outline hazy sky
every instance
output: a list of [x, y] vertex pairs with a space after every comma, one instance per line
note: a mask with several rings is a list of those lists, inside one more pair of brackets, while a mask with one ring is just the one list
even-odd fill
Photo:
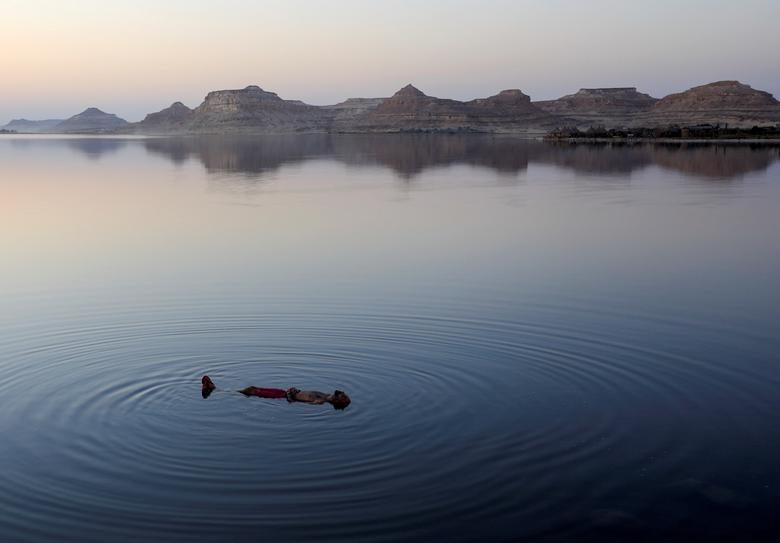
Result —
[[410, 81], [430, 95], [466, 99], [489, 95], [505, 88], [520, 88], [534, 99], [552, 98], [592, 86], [636, 86], [656, 97], [720, 79], [737, 79], [780, 96], [780, 0], [392, 0], [208, 0], [0, 0], [0, 124], [14, 117], [66, 117], [92, 105], [134, 121], [179, 99], [194, 108], [208, 91], [257, 84], [282, 96], [318, 104], [334, 103], [351, 96], [387, 96]]

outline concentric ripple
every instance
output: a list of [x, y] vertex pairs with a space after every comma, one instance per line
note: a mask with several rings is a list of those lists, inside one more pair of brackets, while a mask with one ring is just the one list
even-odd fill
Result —
[[[761, 438], [738, 422], [768, 416], [765, 399], [777, 382], [754, 366], [752, 372], [722, 357], [704, 358], [695, 354], [738, 352], [742, 343], [773, 340], [735, 329], [726, 337], [713, 321], [686, 322], [685, 334], [697, 333], [694, 351], [679, 348], [680, 323], [656, 314], [582, 313], [573, 299], [568, 304], [522, 300], [509, 305], [480, 295], [478, 302], [431, 299], [401, 304], [236, 296], [138, 301], [118, 312], [109, 304], [78, 305], [45, 320], [16, 319], [0, 336], [5, 370], [0, 393], [9, 400], [0, 416], [5, 432], [0, 485], [4, 490], [2, 524], [11, 541], [40, 541], [78, 532], [80, 541], [181, 540], [221, 541], [242, 536], [390, 541], [427, 537], [457, 541], [510, 532], [542, 540], [550, 534], [587, 537], [583, 522], [593, 511], [644, 488], [635, 510], [647, 509], [677, 481], [693, 471], [705, 479], [723, 467], [734, 447], [712, 450], [724, 432], [740, 438], [740, 447], [760, 446]], [[347, 390], [354, 402], [345, 412], [272, 400], [248, 399], [232, 391], [247, 385]], [[200, 398], [199, 377], [208, 372], [220, 388], [207, 400]], [[658, 348], [660, 334], [669, 350]], [[693, 427], [698, 439], [685, 439]], [[624, 519], [619, 513], [599, 518]]]

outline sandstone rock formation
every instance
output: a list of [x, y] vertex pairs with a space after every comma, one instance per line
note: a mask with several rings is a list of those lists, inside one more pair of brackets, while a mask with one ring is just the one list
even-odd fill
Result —
[[109, 114], [104, 112], [99, 109], [92, 107], [59, 123], [51, 131], [59, 133], [100, 133], [111, 132], [124, 127], [128, 124], [125, 120], [120, 118], [113, 114]]
[[435, 131], [522, 132], [543, 133], [559, 120], [535, 107], [528, 96], [517, 90], [504, 91], [492, 97], [464, 102], [429, 97], [409, 84], [390, 98], [355, 98], [330, 106], [311, 106], [300, 101], [284, 100], [275, 93], [266, 91], [257, 86], [250, 86], [240, 90], [215, 91], [208, 94], [200, 106], [190, 112], [181, 105], [150, 115], [143, 121], [132, 127], [134, 131], [146, 133], [283, 133], [306, 132], [374, 132]]
[[634, 123], [637, 116], [647, 112], [659, 100], [647, 94], [638, 92], [635, 87], [621, 87], [617, 88], [603, 88], [581, 89], [575, 94], [567, 95], [555, 100], [539, 101], [533, 104], [548, 113], [573, 119], [582, 125], [601, 125], [609, 127], [630, 125]]
[[770, 107], [777, 107], [780, 103], [768, 92], [753, 89], [748, 85], [735, 81], [721, 81], [691, 88], [683, 92], [669, 95], [657, 102], [654, 109], [658, 111], [720, 110], [733, 108], [737, 109], [760, 110]]
[[51, 126], [52, 121], [14, 121], [4, 128], [21, 132], [181, 134], [267, 134], [313, 132], [359, 133], [364, 132], [464, 132], [507, 133], [536, 136], [545, 134], [557, 128], [563, 131], [601, 127], [605, 128], [654, 129], [676, 125], [677, 129], [702, 124], [728, 124], [730, 128], [774, 125], [780, 122], [780, 103], [769, 93], [757, 90], [736, 81], [721, 81], [697, 87], [658, 100], [631, 87], [584, 89], [558, 99], [535, 102], [519, 90], [505, 90], [494, 96], [467, 101], [437, 98], [425, 94], [410, 84], [388, 98], [354, 98], [330, 106], [313, 106], [298, 100], [288, 100], [254, 85], [241, 89], [209, 92], [202, 104], [193, 110], [178, 102], [133, 124], [94, 108]]
[[487, 98], [477, 99], [465, 103], [470, 119], [484, 125], [496, 127], [500, 131], [501, 127], [512, 128], [526, 126], [542, 126], [548, 124], [551, 120], [550, 116], [531, 103], [529, 96], [516, 89], [502, 91], [498, 94]]
[[556, 118], [541, 110], [532, 104], [529, 97], [518, 90], [506, 90], [492, 97], [464, 102], [428, 96], [412, 85], [407, 85], [375, 108], [356, 118], [351, 126], [338, 127], [345, 130], [398, 132], [411, 131], [469, 131], [492, 132], [526, 132], [543, 131], [556, 122]]
[[140, 122], [133, 125], [133, 129], [149, 133], [163, 133], [180, 132], [185, 131], [188, 124], [191, 120], [193, 115], [193, 110], [180, 102], [175, 102], [170, 106], [158, 112], [149, 114]]
[[215, 91], [209, 93], [202, 104], [194, 110], [191, 118], [187, 123], [188, 128], [197, 132], [229, 132], [260, 131], [268, 133], [279, 132], [293, 132], [322, 130], [327, 128], [328, 115], [322, 108], [305, 104], [300, 101], [283, 100], [276, 93], [265, 91], [254, 84], [243, 89]]
[[331, 114], [335, 122], [342, 122], [354, 120], [355, 118], [368, 112], [374, 109], [388, 98], [350, 98], [345, 101], [337, 104], [327, 106], [323, 106], [323, 109], [328, 110]]
[[251, 85], [243, 89], [214, 91], [209, 93], [201, 105], [192, 111], [179, 102], [159, 112], [147, 115], [145, 119], [128, 127], [125, 131], [146, 134], [239, 134], [243, 133], [262, 134], [277, 134], [307, 132], [329, 132], [336, 123], [346, 124], [380, 104], [384, 98], [353, 98], [338, 104], [327, 106], [313, 106], [298, 100], [286, 100], [255, 85]]
[[686, 91], [667, 96], [654, 104], [643, 120], [646, 124], [683, 124], [687, 125], [700, 123], [721, 124], [725, 123], [734, 126], [746, 127], [780, 121], [780, 103], [770, 93], [754, 89], [737, 81], [720, 81], [700, 86], [694, 87]]

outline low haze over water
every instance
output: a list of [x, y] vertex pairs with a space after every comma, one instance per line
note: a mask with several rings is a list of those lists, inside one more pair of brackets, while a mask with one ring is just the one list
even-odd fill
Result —
[[[0, 141], [0, 354], [3, 444], [0, 448], [0, 540], [17, 542], [254, 541], [608, 541], [777, 541], [780, 500], [780, 147], [768, 144], [694, 144], [583, 145], [473, 136], [311, 136], [135, 139], [2, 137]], [[248, 385], [349, 392], [353, 404], [345, 410], [253, 398], [229, 392]], [[198, 385], [207, 372], [221, 389], [204, 401]]]

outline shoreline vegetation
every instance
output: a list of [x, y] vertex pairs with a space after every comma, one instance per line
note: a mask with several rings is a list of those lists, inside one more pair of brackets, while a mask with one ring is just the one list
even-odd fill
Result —
[[718, 141], [727, 142], [746, 141], [780, 140], [780, 124], [763, 126], [754, 125], [750, 128], [731, 128], [726, 125], [699, 124], [690, 126], [670, 125], [662, 127], [643, 127], [629, 128], [623, 127], [617, 128], [593, 127], [583, 130], [576, 127], [556, 129], [547, 134], [543, 139], [557, 141], [563, 140], [570, 141]]

